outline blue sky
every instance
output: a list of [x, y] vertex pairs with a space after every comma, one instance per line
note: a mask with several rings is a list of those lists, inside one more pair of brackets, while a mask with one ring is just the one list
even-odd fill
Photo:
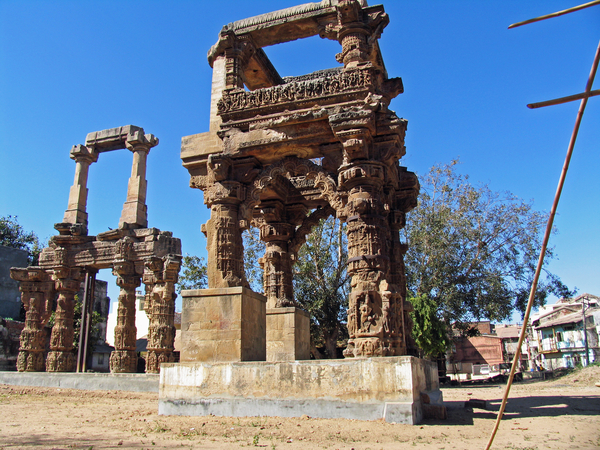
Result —
[[[205, 55], [225, 23], [299, 4], [300, 0], [203, 2], [193, 1], [0, 0], [0, 215], [16, 215], [23, 226], [45, 239], [54, 234], [53, 224], [62, 220], [76, 165], [69, 158], [70, 146], [83, 143], [88, 132], [130, 124], [140, 126], [161, 140], [148, 156], [148, 216], [150, 226], [171, 231], [182, 240], [184, 253], [204, 255], [206, 242], [199, 228], [210, 217], [199, 191], [188, 188], [189, 177], [179, 158], [181, 137], [208, 130], [211, 71]], [[421, 175], [433, 165], [461, 157], [460, 172], [468, 174], [473, 183], [486, 183], [495, 191], [508, 191], [533, 202], [536, 209], [549, 212], [578, 107], [578, 102], [529, 111], [525, 104], [583, 92], [600, 36], [600, 6], [511, 30], [509, 24], [575, 6], [578, 2], [567, 0], [438, 1], [390, 0], [382, 2], [391, 19], [380, 41], [389, 77], [403, 77], [405, 92], [392, 102], [391, 108], [408, 120], [407, 155], [401, 163]], [[600, 98], [589, 100], [555, 224], [559, 231], [550, 240], [558, 256], [548, 267], [570, 287], [578, 286], [580, 292], [600, 294], [600, 242], [598, 238], [600, 194]], [[90, 169], [88, 209], [91, 234], [117, 227], [131, 169], [130, 151], [104, 153]], [[317, 37], [264, 49], [282, 76], [295, 75], [337, 66], [334, 56], [340, 45]], [[113, 286], [109, 293], [115, 302], [118, 291]], [[99, 277], [113, 281], [106, 270]]]

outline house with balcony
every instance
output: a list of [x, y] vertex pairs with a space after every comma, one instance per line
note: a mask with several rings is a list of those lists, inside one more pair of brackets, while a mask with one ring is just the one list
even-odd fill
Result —
[[573, 368], [579, 365], [585, 365], [600, 360], [600, 352], [598, 331], [600, 324], [600, 307], [598, 307], [598, 297], [587, 294], [583, 294], [573, 299], [562, 299], [554, 305], [552, 309], [532, 319], [532, 325], [537, 334], [538, 342], [538, 351], [541, 357], [541, 365], [546, 370], [555, 370], [561, 368]]

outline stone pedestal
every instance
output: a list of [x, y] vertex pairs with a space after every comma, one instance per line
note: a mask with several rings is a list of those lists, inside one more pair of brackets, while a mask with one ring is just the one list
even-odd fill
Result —
[[360, 358], [333, 360], [278, 362], [190, 363], [166, 364], [161, 365], [159, 396], [159, 415], [174, 415], [203, 416], [211, 414], [219, 416], [266, 416], [299, 417], [303, 415], [318, 418], [342, 418], [362, 420], [373, 420], [384, 419], [388, 422], [416, 424], [422, 420], [426, 409], [435, 406], [443, 410], [442, 394], [440, 390], [436, 363], [409, 356], [396, 357]]
[[266, 361], [266, 297], [243, 287], [208, 289], [182, 291], [182, 323], [181, 328], [182, 350], [180, 356], [182, 362], [255, 361]]
[[310, 321], [309, 314], [303, 310], [295, 307], [285, 307], [281, 308], [268, 308], [266, 314], [266, 329], [267, 361], [285, 361], [306, 360], [310, 359]]

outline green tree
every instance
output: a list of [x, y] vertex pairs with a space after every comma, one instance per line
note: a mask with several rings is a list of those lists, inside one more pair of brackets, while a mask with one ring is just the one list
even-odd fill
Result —
[[39, 254], [44, 246], [37, 236], [34, 232], [26, 232], [18, 222], [16, 216], [9, 215], [7, 216], [0, 217], [0, 245], [27, 251], [28, 253], [29, 265], [37, 265]]
[[260, 238], [260, 233], [258, 228], [251, 227], [243, 232], [244, 258], [244, 266], [246, 278], [252, 290], [258, 293], [264, 293], [263, 272], [258, 262], [259, 258], [264, 256], [266, 247], [264, 242]]
[[336, 350], [338, 342], [348, 339], [348, 335], [346, 323], [350, 280], [346, 270], [347, 254], [347, 247], [345, 225], [340, 223], [337, 219], [330, 217], [320, 221], [307, 237], [306, 242], [298, 252], [298, 259], [294, 267], [294, 294], [296, 299], [305, 310], [310, 314], [311, 341], [311, 351], [316, 358], [337, 358]]
[[183, 290], [192, 289], [204, 289], [208, 287], [207, 278], [207, 267], [204, 258], [193, 255], [185, 255], [182, 260], [182, 271], [178, 278], [177, 289], [179, 293]]
[[[81, 333], [82, 313], [83, 303], [77, 295], [75, 299], [74, 312], [74, 351], [76, 355], [79, 347], [79, 342]], [[92, 337], [99, 333], [99, 325], [103, 320], [101, 314], [94, 310], [92, 310], [90, 328], [90, 336], [88, 340], [87, 355], [92, 355], [95, 346], [97, 340]]]
[[[421, 189], [418, 206], [409, 215], [405, 232], [409, 248], [405, 258], [408, 290], [417, 298], [424, 296], [434, 302], [439, 317], [446, 324], [463, 324], [484, 319], [495, 321], [509, 319], [514, 309], [524, 313], [531, 283], [534, 275], [547, 219], [547, 214], [533, 210], [531, 204], [521, 200], [510, 193], [494, 192], [486, 185], [476, 187], [469, 183], [468, 177], [455, 172], [457, 160], [449, 164], [433, 166], [427, 175], [420, 177]], [[561, 296], [571, 294], [558, 277], [545, 270], [545, 275], [539, 284], [535, 299], [536, 306], [542, 306], [550, 293]], [[425, 325], [419, 323], [416, 315], [415, 330], [426, 330]], [[546, 255], [546, 262], [554, 256], [550, 248]]]
[[421, 352], [421, 357], [435, 357], [445, 353], [450, 343], [449, 331], [440, 316], [436, 302], [425, 294], [421, 294], [409, 299], [415, 309], [411, 313], [411, 317], [413, 321], [413, 336], [417, 345]]

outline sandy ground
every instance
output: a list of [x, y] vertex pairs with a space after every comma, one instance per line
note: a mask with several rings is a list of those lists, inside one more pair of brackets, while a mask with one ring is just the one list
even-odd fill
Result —
[[[274, 449], [398, 449], [405, 448], [436, 449], [484, 449], [491, 433], [505, 385], [468, 386], [442, 389], [448, 409], [448, 419], [444, 421], [429, 421], [417, 426], [390, 424], [379, 421], [333, 420], [315, 419], [305, 416], [301, 418], [244, 418], [157, 416], [157, 394], [92, 391], [0, 385], [0, 449], [156, 449], [172, 448], [193, 449], [225, 449], [247, 447]], [[545, 449], [600, 449], [600, 388], [594, 385], [600, 381], [600, 367], [591, 367], [552, 381], [525, 382], [513, 385], [505, 415], [492, 448], [522, 450]], [[469, 399], [487, 400], [487, 409], [464, 407]]]

